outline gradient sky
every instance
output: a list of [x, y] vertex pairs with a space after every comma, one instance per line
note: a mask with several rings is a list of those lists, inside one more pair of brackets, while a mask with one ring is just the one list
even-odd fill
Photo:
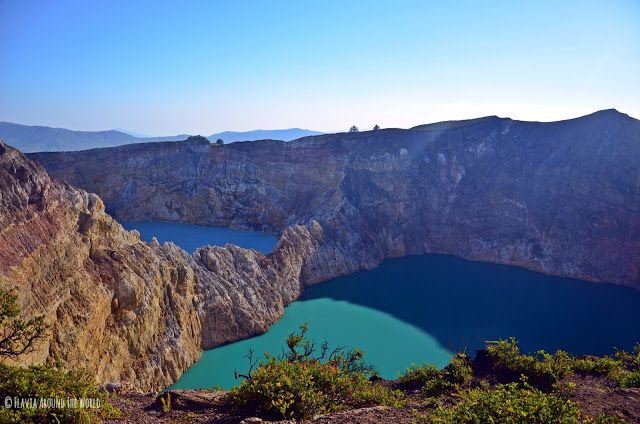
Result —
[[429, 122], [497, 114], [518, 119], [552, 120], [572, 117], [611, 107], [640, 118], [640, 0], [510, 1], [345, 0], [293, 1], [64, 1], [0, 0], [0, 121], [90, 130], [122, 128], [150, 135], [296, 127], [329, 131], [346, 129], [353, 124], [365, 129], [377, 123], [384, 127], [407, 127]]

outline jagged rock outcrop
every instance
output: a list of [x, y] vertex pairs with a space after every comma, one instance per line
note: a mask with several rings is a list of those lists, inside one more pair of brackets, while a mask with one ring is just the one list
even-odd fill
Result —
[[528, 123], [494, 117], [436, 124], [407, 130], [382, 130], [368, 133], [324, 135], [287, 143], [272, 141], [215, 146], [199, 141], [144, 144], [82, 152], [32, 155], [55, 176], [100, 195], [116, 218], [163, 220], [264, 229], [282, 233], [277, 247], [268, 255], [234, 246], [204, 247], [189, 255], [173, 244], [143, 243], [136, 232], [127, 232], [106, 213], [101, 198], [50, 178], [43, 168], [0, 141], [0, 287], [17, 289], [23, 310], [29, 315], [44, 314], [51, 325], [51, 337], [22, 363], [61, 359], [70, 365], [90, 368], [101, 382], [119, 380], [141, 390], [158, 389], [174, 381], [198, 357], [201, 349], [260, 333], [281, 316], [284, 307], [298, 297], [305, 286], [378, 265], [384, 258], [427, 252], [449, 253], [468, 258], [518, 265], [548, 273], [640, 287], [640, 122], [615, 111], [604, 111], [583, 118], [555, 123]]
[[274, 253], [268, 256], [235, 246], [202, 248], [191, 256], [175, 245], [142, 242], [137, 232], [127, 232], [104, 211], [102, 200], [96, 195], [50, 179], [43, 168], [0, 141], [0, 287], [17, 291], [23, 312], [29, 316], [44, 314], [51, 327], [46, 342], [39, 345], [36, 351], [19, 359], [22, 364], [61, 360], [69, 367], [83, 367], [92, 371], [100, 382], [119, 381], [137, 390], [157, 390], [175, 381], [199, 356], [202, 349], [263, 332], [282, 315], [284, 307], [300, 295], [302, 274], [318, 279], [313, 270], [313, 259], [322, 240], [322, 230], [318, 223], [286, 229]]
[[343, 257], [337, 246], [325, 237], [324, 230], [316, 220], [305, 226], [296, 225], [286, 228], [272, 254], [264, 255], [254, 250], [243, 249], [236, 246], [214, 247], [210, 246], [199, 249], [194, 253], [198, 285], [202, 298], [200, 314], [202, 324], [203, 346], [206, 348], [265, 332], [271, 324], [282, 316], [284, 307], [298, 298], [304, 286], [351, 273], [358, 269], [358, 264]]
[[117, 219], [164, 220], [280, 231], [292, 225], [319, 222], [327, 245], [314, 255], [314, 267], [306, 281], [315, 282], [331, 277], [336, 269], [351, 271], [375, 266], [385, 258], [429, 252], [448, 253], [467, 258], [522, 266], [545, 273], [640, 287], [640, 121], [610, 109], [572, 120], [548, 123], [525, 122], [495, 117], [427, 125], [407, 130], [394, 129], [303, 138], [292, 142], [262, 141], [219, 146], [187, 142], [136, 145], [71, 153], [32, 154], [52, 175], [99, 194]]
[[200, 320], [192, 305], [197, 298], [195, 279], [186, 254], [172, 245], [150, 246], [140, 241], [138, 233], [126, 231], [104, 211], [104, 206], [99, 197], [50, 179], [44, 170], [17, 151], [0, 142], [0, 287], [16, 289], [23, 311], [28, 315], [44, 314], [50, 326], [50, 337], [28, 356], [19, 360], [23, 363], [37, 363], [49, 360], [60, 359], [70, 366], [79, 366], [89, 368], [100, 381], [122, 381], [143, 389], [158, 388], [173, 381], [198, 358], [201, 351]]

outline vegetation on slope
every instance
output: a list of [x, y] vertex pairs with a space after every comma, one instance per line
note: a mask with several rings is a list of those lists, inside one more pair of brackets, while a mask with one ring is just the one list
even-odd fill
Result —
[[242, 375], [244, 382], [229, 392], [229, 399], [241, 414], [256, 415], [273, 419], [307, 419], [317, 415], [364, 406], [377, 405], [416, 408], [413, 421], [420, 423], [624, 423], [624, 419], [611, 415], [590, 417], [583, 413], [571, 394], [575, 386], [571, 377], [590, 376], [605, 377], [620, 387], [640, 387], [638, 377], [640, 370], [640, 344], [633, 353], [617, 352], [614, 356], [594, 357], [574, 357], [561, 350], [551, 354], [541, 351], [534, 354], [523, 354], [514, 338], [492, 342], [472, 360], [464, 353], [457, 353], [446, 368], [440, 369], [431, 365], [414, 365], [401, 375], [396, 382], [385, 382], [375, 377], [373, 369], [364, 362], [362, 352], [357, 349], [350, 351], [336, 349], [330, 355], [326, 343], [321, 346], [319, 354], [315, 355], [315, 344], [306, 337], [307, 326], [303, 325], [298, 333], [291, 334], [287, 339], [288, 351], [279, 356], [264, 355], [264, 359], [253, 361], [251, 352], [249, 373]]
[[[318, 346], [306, 335], [309, 327], [305, 324], [286, 338], [286, 348], [279, 356], [266, 353], [258, 360], [249, 352], [249, 370], [245, 373], [236, 373], [237, 378], [243, 379], [239, 386], [221, 395], [216, 417], [229, 417], [229, 406], [236, 417], [258, 416], [271, 419], [309, 419], [318, 415], [377, 405], [390, 407], [389, 411], [403, 411], [404, 417], [418, 424], [489, 423], [578, 423], [617, 424], [626, 422], [621, 413], [627, 413], [627, 405], [618, 403], [611, 408], [585, 412], [580, 408], [586, 405], [573, 395], [577, 384], [584, 386], [592, 381], [603, 382], [610, 391], [640, 386], [640, 344], [631, 352], [618, 351], [614, 355], [574, 357], [565, 352], [524, 354], [514, 338], [491, 342], [472, 359], [464, 353], [457, 353], [444, 369], [429, 364], [412, 366], [395, 381], [385, 381], [376, 376], [376, 370], [365, 361], [360, 349], [330, 348], [326, 342]], [[35, 404], [26, 403], [20, 408], [0, 408], [0, 422], [45, 422], [90, 423], [120, 416], [108, 394], [97, 386], [93, 376], [82, 370], [64, 370], [60, 364], [33, 366], [23, 368], [0, 364], [0, 395], [18, 403], [22, 399], [37, 399]], [[27, 321], [21, 320], [13, 293], [0, 290], [0, 345], [4, 356], [16, 357], [33, 349], [47, 328], [39, 317]], [[171, 420], [182, 412], [173, 410], [174, 398], [167, 392], [162, 407], [162, 415]], [[630, 412], [632, 421], [640, 416], [640, 412]], [[78, 409], [80, 402], [88, 403]], [[57, 401], [63, 405], [50, 404]]]
[[421, 386], [420, 394], [436, 407], [426, 414], [416, 414], [416, 422], [421, 423], [447, 424], [452, 423], [593, 423], [624, 423], [625, 419], [615, 416], [602, 415], [594, 418], [586, 417], [580, 410], [577, 403], [570, 399], [570, 394], [575, 384], [565, 378], [579, 372], [584, 375], [606, 376], [622, 387], [640, 387], [636, 377], [640, 371], [640, 345], [636, 346], [633, 354], [620, 351], [614, 356], [576, 358], [561, 350], [553, 354], [540, 351], [533, 355], [523, 354], [514, 338], [488, 343], [486, 349], [480, 351], [472, 363], [473, 375], [468, 384], [452, 383], [448, 369], [459, 359], [458, 354], [448, 367], [440, 371], [429, 365], [412, 367], [399, 378], [401, 383]]
[[229, 397], [235, 406], [272, 418], [284, 418], [307, 419], [316, 415], [358, 406], [377, 404], [399, 407], [405, 402], [402, 392], [372, 383], [369, 378], [375, 373], [372, 367], [364, 362], [362, 350], [356, 349], [347, 352], [342, 348], [337, 348], [330, 352], [327, 343], [323, 344], [316, 356], [316, 346], [306, 335], [308, 328], [304, 323], [299, 332], [290, 334], [286, 340], [288, 351], [279, 356], [272, 356], [268, 353], [257, 363], [252, 362], [252, 354], [249, 355], [250, 365], [249, 373], [239, 376], [245, 379], [240, 385], [230, 391]]
[[[92, 375], [83, 370], [64, 370], [61, 364], [18, 367], [0, 363], [0, 397], [3, 403], [0, 409], [0, 422], [5, 423], [55, 422], [60, 423], [84, 423], [99, 422], [102, 418], [116, 416], [119, 412], [109, 404], [107, 392], [99, 390]], [[31, 351], [43, 339], [48, 327], [41, 316], [28, 320], [20, 319], [20, 311], [13, 293], [0, 289], [0, 359], [8, 357], [16, 358]]]

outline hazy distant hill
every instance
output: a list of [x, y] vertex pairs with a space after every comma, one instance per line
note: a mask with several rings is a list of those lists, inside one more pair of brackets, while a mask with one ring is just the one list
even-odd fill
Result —
[[302, 137], [322, 134], [321, 132], [298, 128], [289, 128], [291, 129], [268, 130], [256, 130], [243, 132], [227, 131], [213, 134], [207, 137], [212, 141], [214, 141], [220, 138], [226, 143], [241, 141], [268, 140], [266, 139], [289, 141], [297, 139]]
[[[0, 122], [0, 139], [26, 153], [50, 151], [77, 151], [95, 148], [112, 147], [128, 144], [146, 142], [177, 141], [188, 139], [189, 134], [182, 134], [171, 136], [149, 137], [137, 137], [127, 131], [121, 130], [93, 131], [79, 131], [41, 126], [31, 126], [5, 122]], [[237, 141], [251, 141], [261, 139], [275, 139], [287, 141], [306, 136], [320, 134], [320, 132], [296, 128], [279, 130], [259, 130], [243, 132], [233, 132], [229, 131], [215, 134], [208, 137], [212, 142], [220, 138], [226, 143]]]
[[135, 142], [139, 139], [129, 135], [115, 130], [91, 132], [87, 131], [74, 131], [61, 128], [54, 128], [43, 126], [30, 126], [4, 122], [0, 122], [0, 138], [7, 143], [25, 152], [52, 151], [65, 151], [80, 150], [95, 147], [110, 147]]

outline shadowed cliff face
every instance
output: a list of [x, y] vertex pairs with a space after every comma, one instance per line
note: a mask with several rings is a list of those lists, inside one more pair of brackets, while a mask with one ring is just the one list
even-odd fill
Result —
[[300, 294], [304, 286], [378, 265], [384, 258], [424, 252], [450, 253], [467, 258], [519, 265], [549, 273], [640, 287], [640, 122], [614, 111], [604, 111], [579, 119], [549, 124], [518, 122], [494, 117], [398, 130], [318, 136], [289, 143], [267, 141], [220, 146], [197, 142], [156, 143], [72, 153], [32, 155], [55, 176], [104, 196], [109, 212], [122, 219], [167, 220], [281, 231], [277, 247], [268, 255], [234, 246], [204, 247], [190, 255], [172, 244], [143, 243], [136, 232], [127, 232], [105, 212], [101, 198], [50, 178], [42, 167], [0, 141], [0, 288], [16, 288], [26, 315], [44, 314], [52, 327], [49, 339], [21, 363], [61, 359], [69, 366], [89, 367], [101, 382], [120, 380], [140, 390], [159, 389], [176, 380], [198, 357], [201, 349], [264, 332]]
[[285, 230], [273, 253], [267, 256], [255, 251], [232, 246], [203, 248], [190, 255], [174, 245], [142, 242], [137, 232], [128, 232], [107, 214], [99, 197], [49, 178], [43, 168], [0, 141], [0, 288], [15, 289], [26, 316], [44, 315], [51, 327], [49, 337], [31, 354], [20, 358], [21, 365], [61, 359], [67, 367], [87, 367], [100, 382], [120, 381], [137, 390], [157, 390], [171, 384], [199, 357], [201, 349], [261, 333], [282, 315], [284, 307], [300, 295], [300, 275], [316, 280], [328, 273], [324, 268], [315, 269], [316, 257], [332, 247], [331, 243], [323, 243], [323, 230], [316, 221], [306, 226], [293, 226]]
[[304, 285], [360, 269], [375, 267], [383, 258], [430, 252], [448, 253], [467, 258], [516, 265], [551, 274], [640, 287], [640, 121], [610, 109], [573, 120], [550, 123], [521, 122], [493, 117], [428, 125], [408, 130], [393, 129], [362, 133], [325, 135], [289, 142], [265, 141], [219, 146], [186, 142], [143, 144], [81, 152], [30, 155], [44, 165], [52, 175], [100, 195], [115, 218], [131, 220], [163, 220], [279, 231], [295, 224], [308, 225], [315, 220], [323, 230], [323, 246], [309, 260], [313, 270], [301, 276]]

